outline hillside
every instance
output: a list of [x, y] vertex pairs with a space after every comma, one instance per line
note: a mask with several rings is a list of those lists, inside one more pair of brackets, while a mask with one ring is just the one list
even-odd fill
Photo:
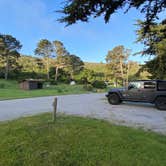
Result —
[[96, 63], [88, 62], [84, 62], [85, 66], [85, 68], [90, 69], [96, 72], [99, 72], [104, 73], [106, 69], [106, 64], [102, 63]]

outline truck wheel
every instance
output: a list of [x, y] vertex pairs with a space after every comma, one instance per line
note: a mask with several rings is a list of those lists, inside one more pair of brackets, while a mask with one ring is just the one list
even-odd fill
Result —
[[162, 110], [166, 110], [166, 97], [158, 97], [155, 101], [155, 105], [157, 109]]
[[121, 103], [121, 102], [120, 98], [117, 94], [113, 93], [109, 95], [108, 98], [108, 102], [113, 105], [117, 105]]

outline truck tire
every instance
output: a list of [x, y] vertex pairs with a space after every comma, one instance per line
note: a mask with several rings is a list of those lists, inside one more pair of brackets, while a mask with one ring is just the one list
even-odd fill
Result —
[[113, 93], [109, 95], [108, 98], [108, 102], [113, 105], [117, 105], [121, 103], [120, 97], [115, 93]]
[[162, 96], [161, 97], [157, 97], [157, 99], [155, 101], [155, 105], [157, 109], [162, 110], [166, 110], [166, 97]]

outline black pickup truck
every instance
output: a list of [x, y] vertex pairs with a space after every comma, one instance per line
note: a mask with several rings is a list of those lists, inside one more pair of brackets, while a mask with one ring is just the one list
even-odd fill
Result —
[[143, 102], [146, 102], [155, 104], [156, 107], [161, 110], [166, 110], [166, 81], [160, 80], [137, 80], [139, 81], [134, 81], [130, 82], [128, 86], [123, 88], [113, 88], [109, 90], [108, 94], [106, 94], [107, 99], [108, 97], [108, 102], [111, 104], [115, 105], [119, 104], [123, 101]]

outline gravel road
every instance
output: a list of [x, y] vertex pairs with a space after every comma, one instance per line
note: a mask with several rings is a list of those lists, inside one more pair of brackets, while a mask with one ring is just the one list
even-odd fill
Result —
[[[104, 119], [117, 124], [142, 128], [146, 130], [152, 130], [159, 133], [166, 134], [166, 111], [161, 111], [157, 110], [154, 106], [150, 104], [130, 103], [123, 103], [120, 105], [110, 105], [107, 101], [104, 94], [82, 94], [80, 95], [72, 95], [58, 96], [58, 112], [72, 115], [85, 116], [101, 119]], [[0, 121], [11, 120], [19, 117], [31, 115], [44, 112], [48, 112], [52, 111], [52, 104], [54, 97], [44, 97], [23, 99], [0, 101]]]

